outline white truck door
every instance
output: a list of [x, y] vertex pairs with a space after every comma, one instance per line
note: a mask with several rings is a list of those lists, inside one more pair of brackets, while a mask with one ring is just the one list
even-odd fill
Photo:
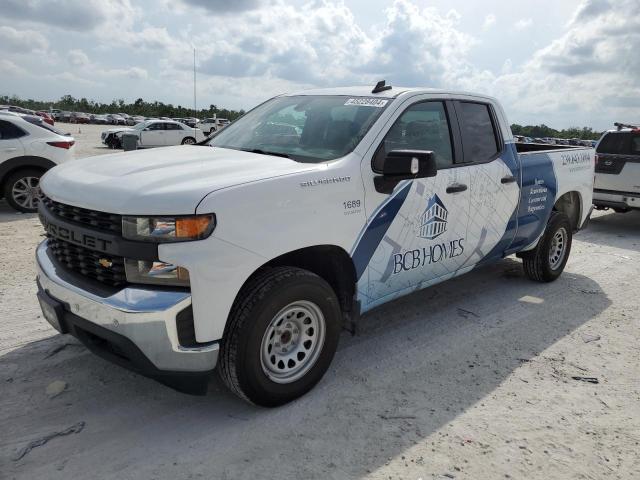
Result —
[[12, 123], [4, 120], [0, 120], [0, 163], [12, 158], [24, 155], [24, 148], [19, 138], [25, 135], [23, 131]]
[[514, 145], [510, 140], [507, 144], [502, 134], [497, 114], [491, 104], [474, 100], [459, 100], [454, 102], [464, 153], [464, 162], [470, 165], [470, 192], [471, 206], [467, 236], [468, 259], [465, 267], [502, 257], [514, 238], [517, 227], [517, 212], [520, 195], [520, 167], [518, 155]]
[[[449, 102], [434, 100], [415, 101], [397, 110], [390, 123], [391, 127], [381, 133], [362, 163], [362, 172], [365, 185], [365, 203], [368, 221], [352, 252], [358, 278], [358, 296], [364, 310], [406, 293], [454, 276], [458, 273], [466, 258], [466, 236], [470, 205], [469, 192], [469, 167], [456, 163], [461, 156], [452, 128]], [[439, 169], [435, 177], [401, 180], [391, 193], [378, 192], [374, 179], [380, 170], [382, 160], [391, 150], [433, 150]]]

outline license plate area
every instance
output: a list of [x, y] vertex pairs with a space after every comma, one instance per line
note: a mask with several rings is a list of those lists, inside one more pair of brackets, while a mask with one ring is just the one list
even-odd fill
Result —
[[45, 291], [41, 290], [36, 294], [45, 320], [53, 326], [59, 333], [66, 333], [66, 329], [63, 323], [64, 311], [62, 303], [52, 298]]

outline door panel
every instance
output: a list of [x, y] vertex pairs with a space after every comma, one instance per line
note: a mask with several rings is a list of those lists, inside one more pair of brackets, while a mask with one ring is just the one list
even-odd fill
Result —
[[468, 231], [468, 249], [469, 257], [465, 266], [472, 266], [482, 262], [486, 262], [502, 257], [514, 238], [517, 227], [517, 212], [520, 196], [520, 173], [519, 160], [513, 144], [505, 144], [499, 128], [496, 115], [491, 105], [486, 103], [469, 101], [454, 102], [463, 145], [465, 163], [470, 163], [470, 211]]
[[16, 138], [12, 139], [0, 139], [0, 162], [16, 157], [24, 155], [24, 149], [22, 144], [20, 140]]
[[[434, 101], [414, 102], [399, 112], [376, 150], [363, 160], [362, 169], [365, 192], [365, 206], [370, 218], [352, 252], [358, 278], [358, 295], [364, 311], [396, 297], [456, 275], [467, 259], [466, 234], [470, 207], [469, 166], [455, 166], [454, 143], [449, 127], [449, 121], [444, 102]], [[395, 149], [433, 150], [439, 169], [436, 177], [405, 180], [397, 185], [391, 194], [380, 193], [375, 189], [374, 177], [387, 153]]]
[[164, 123], [154, 123], [149, 126], [147, 130], [142, 131], [140, 135], [141, 137], [141, 145], [145, 147], [150, 147], [165, 146], [165, 138]]
[[407, 181], [399, 186], [389, 200], [393, 200], [406, 189], [406, 197], [395, 215], [385, 211], [386, 201], [378, 214], [386, 218], [387, 228], [372, 252], [367, 268], [367, 286], [362, 290], [364, 303], [376, 304], [412, 290], [421, 288], [456, 275], [467, 260], [466, 235], [469, 212], [469, 190], [455, 193], [446, 193], [447, 187], [458, 184], [469, 185], [468, 167], [440, 170], [436, 177]]
[[470, 215], [468, 231], [468, 239], [469, 253], [468, 266], [501, 258], [513, 240], [516, 232], [516, 223], [517, 209], [520, 196], [518, 181], [514, 182], [502, 183], [503, 179], [518, 178], [507, 166], [503, 158], [499, 158], [489, 163], [470, 167]]

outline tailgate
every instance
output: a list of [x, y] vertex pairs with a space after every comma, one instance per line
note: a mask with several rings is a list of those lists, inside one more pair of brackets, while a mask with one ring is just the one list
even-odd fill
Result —
[[596, 168], [595, 188], [602, 190], [611, 190], [623, 192], [640, 193], [640, 155], [627, 155], [599, 153]]

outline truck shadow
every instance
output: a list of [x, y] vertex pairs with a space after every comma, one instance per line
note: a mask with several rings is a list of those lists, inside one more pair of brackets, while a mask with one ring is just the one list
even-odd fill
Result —
[[[630, 249], [636, 251], [640, 251], [640, 210], [634, 210], [626, 213], [602, 212], [594, 212], [594, 215], [589, 224], [588, 228], [578, 234], [577, 240], [595, 245], [603, 245], [602, 239], [606, 237], [606, 245], [623, 249]], [[629, 243], [628, 238], [636, 239], [636, 241]]]
[[[22, 347], [0, 357], [0, 383], [3, 387], [1, 410], [6, 418], [19, 417], [5, 426], [5, 437], [22, 441], [0, 441], [0, 463], [6, 463], [11, 471], [23, 474], [69, 457], [59, 478], [84, 477], [89, 463], [96, 478], [111, 472], [116, 463], [122, 474], [146, 478], [159, 467], [167, 477], [201, 472], [208, 478], [359, 478], [411, 448], [487, 397], [519, 367], [608, 308], [611, 303], [596, 281], [569, 271], [552, 284], [537, 284], [524, 278], [519, 261], [508, 259], [393, 302], [363, 316], [357, 336], [344, 333], [331, 369], [317, 387], [301, 399], [278, 409], [255, 408], [236, 399], [214, 377], [206, 397], [189, 397], [92, 356], [73, 339], [58, 335]], [[9, 460], [26, 441], [82, 421], [87, 423], [84, 431], [39, 448], [18, 462]], [[49, 400], [43, 391], [53, 380], [67, 381], [68, 390]]]

